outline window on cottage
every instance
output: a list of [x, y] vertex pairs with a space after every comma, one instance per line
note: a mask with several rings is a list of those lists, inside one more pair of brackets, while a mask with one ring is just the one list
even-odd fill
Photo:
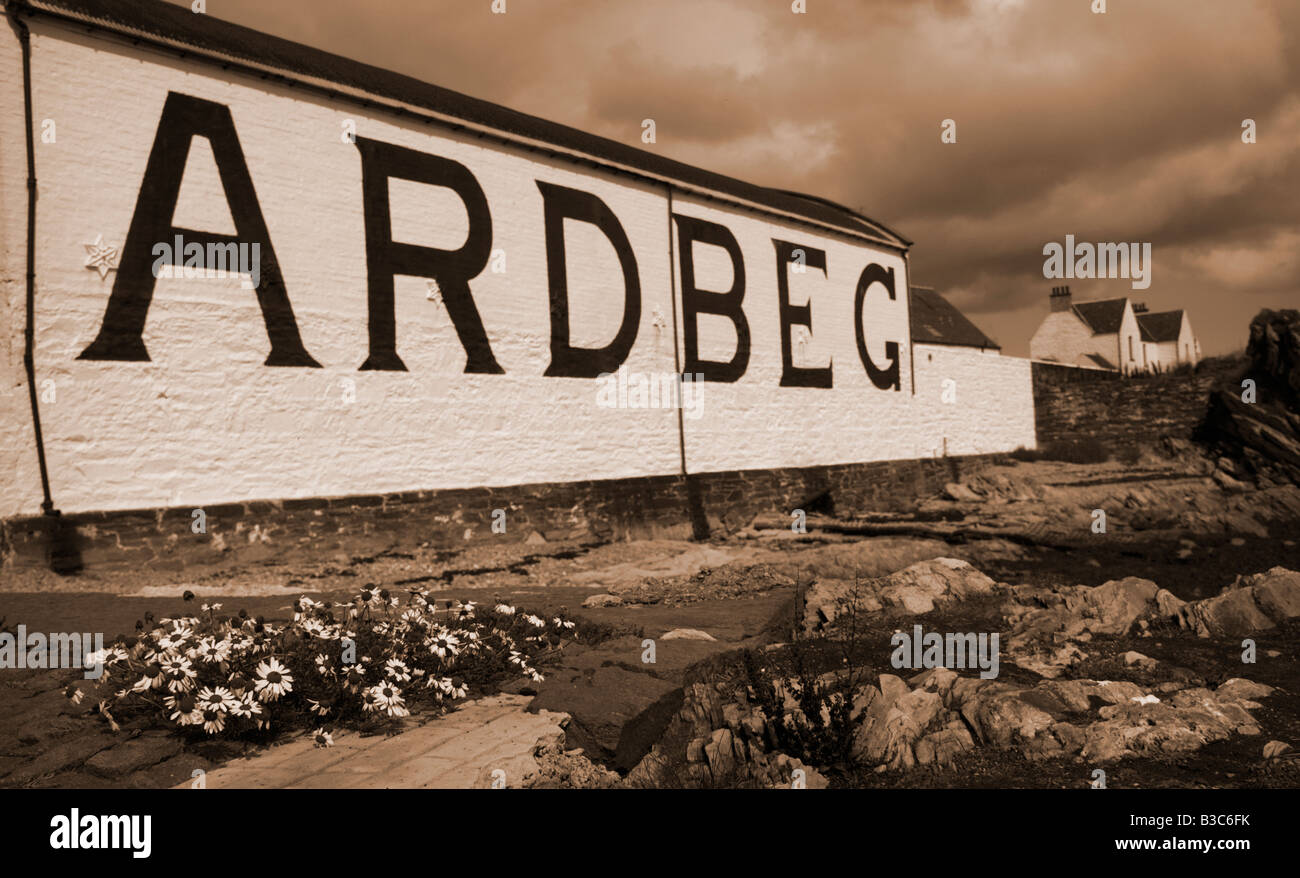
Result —
[[1130, 362], [1135, 360], [1133, 341], [1133, 338], [1134, 337], [1130, 336], [1126, 339], [1128, 340], [1128, 346]]

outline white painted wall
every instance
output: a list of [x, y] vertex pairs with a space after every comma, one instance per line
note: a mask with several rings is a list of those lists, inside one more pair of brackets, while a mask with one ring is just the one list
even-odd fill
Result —
[[5, 146], [0, 151], [0, 371], [0, 496], [0, 517], [21, 510], [40, 512], [41, 490], [26, 378], [23, 363], [25, 306], [27, 178], [22, 68], [18, 41], [13, 29], [6, 24], [0, 30], [0, 142]]
[[[649, 375], [675, 371], [667, 190], [655, 186], [339, 103], [37, 21], [32, 31], [35, 118], [56, 120], [57, 143], [38, 144], [37, 383], [51, 382], [55, 396], [41, 408], [54, 499], [63, 511], [197, 505], [233, 501], [673, 474], [681, 469], [677, 414], [669, 409], [609, 409], [597, 405], [597, 381], [542, 376], [549, 360], [550, 322], [540, 180], [595, 193], [612, 209], [629, 237], [641, 280], [642, 314], [627, 369]], [[701, 419], [685, 419], [685, 455], [691, 471], [825, 464], [929, 456], [949, 437], [948, 454], [1004, 450], [1034, 443], [1028, 362], [945, 348], [916, 365], [917, 393], [912, 392], [905, 267], [901, 256], [762, 216], [678, 196], [674, 210], [728, 225], [742, 246], [748, 280], [745, 307], [753, 338], [749, 368], [736, 384], [705, 386]], [[159, 279], [143, 336], [151, 363], [77, 360], [99, 329], [114, 279], [85, 267], [85, 243], [123, 244], [168, 90], [229, 105], [305, 347], [324, 369], [262, 366], [269, 347], [255, 295], [236, 280]], [[339, 136], [350, 118], [359, 135], [454, 159], [469, 168], [488, 197], [495, 248], [506, 251], [507, 272], [486, 270], [469, 284], [503, 375], [464, 375], [464, 353], [443, 305], [429, 299], [423, 278], [397, 278], [397, 349], [408, 372], [359, 372], [367, 353], [367, 284], [359, 152]], [[0, 152], [4, 396], [0, 398], [0, 516], [39, 513], [40, 494], [22, 364], [24, 181], [19, 51], [10, 29], [0, 36], [0, 126], [9, 148]], [[591, 225], [567, 222], [574, 344], [604, 345], [615, 333], [622, 309], [622, 277], [612, 248]], [[813, 334], [795, 349], [796, 364], [833, 364], [834, 388], [781, 388], [774, 237], [826, 250], [828, 270], [791, 274], [791, 301], [812, 303]], [[392, 187], [394, 236], [428, 246], [456, 247], [465, 237], [465, 211], [446, 189], [394, 181]], [[885, 340], [902, 342], [902, 387], [897, 393], [872, 387], [857, 354], [852, 301], [859, 272], [872, 259], [894, 268], [899, 299], [890, 303], [878, 286], [866, 296], [869, 348], [882, 366]], [[205, 140], [194, 139], [174, 224], [216, 232], [233, 231], [216, 168]], [[723, 318], [702, 317], [701, 355], [724, 360], [734, 339]], [[728, 262], [697, 256], [699, 287], [729, 287]], [[958, 382], [957, 405], [943, 406], [931, 391], [949, 374]], [[355, 386], [355, 403], [344, 404], [345, 383]]]
[[1142, 346], [1140, 330], [1130, 301], [1125, 300], [1125, 307], [1118, 335], [1119, 353], [1121, 357], [1121, 371], [1127, 374], [1143, 370], [1142, 353]]
[[[746, 283], [744, 310], [751, 334], [751, 355], [746, 373], [735, 383], [705, 382], [701, 395], [706, 415], [697, 420], [684, 419], [686, 459], [691, 472], [840, 463], [911, 457], [915, 442], [910, 379], [906, 347], [909, 339], [906, 266], [901, 256], [783, 224], [739, 211], [707, 206], [700, 199], [674, 198], [674, 212], [727, 226], [735, 236], [745, 257]], [[781, 387], [782, 353], [774, 238], [826, 252], [826, 272], [806, 265], [804, 273], [789, 272], [789, 302], [811, 305], [812, 333], [792, 328], [792, 355], [795, 366], [819, 367], [831, 364], [832, 388]], [[891, 302], [882, 284], [872, 285], [864, 300], [864, 323], [868, 348], [877, 366], [886, 367], [885, 342], [901, 343], [900, 391], [878, 389], [871, 383], [858, 353], [854, 320], [854, 302], [858, 277], [871, 261], [893, 269], [896, 299]], [[696, 286], [723, 293], [732, 286], [732, 264], [720, 247], [695, 245]], [[705, 315], [700, 322], [700, 357], [711, 360], [729, 361], [736, 347], [735, 331], [728, 319]]]
[[[915, 434], [918, 443], [913, 456], [922, 457], [945, 453], [952, 455], [979, 454], [1036, 447], [1030, 360], [983, 353], [976, 349], [943, 345], [917, 344], [915, 350], [916, 388], [915, 407], [922, 417]], [[951, 381], [950, 392], [945, 398], [945, 381]]]

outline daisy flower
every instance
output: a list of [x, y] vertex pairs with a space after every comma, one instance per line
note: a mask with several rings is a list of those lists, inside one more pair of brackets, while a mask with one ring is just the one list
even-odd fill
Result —
[[515, 612], [515, 607], [502, 603], [496, 605], [495, 610], [498, 614], [507, 615], [513, 615]]
[[223, 638], [219, 641], [211, 637], [201, 639], [196, 649], [198, 658], [207, 663], [218, 663], [224, 661], [228, 658], [232, 642]]
[[322, 728], [315, 731], [313, 736], [313, 740], [316, 747], [323, 748], [333, 746], [334, 743], [332, 735], [328, 730]]
[[385, 664], [385, 674], [390, 678], [399, 682], [407, 682], [411, 679], [408, 667], [405, 663], [398, 659], [390, 659]]
[[243, 697], [234, 704], [230, 709], [231, 714], [238, 717], [248, 718], [262, 714], [263, 710], [262, 706], [256, 701], [251, 693], [246, 693]]
[[398, 717], [410, 715], [406, 707], [400, 691], [393, 683], [385, 682], [371, 688], [369, 691], [374, 694], [376, 709], [382, 709], [391, 717]]
[[162, 666], [168, 675], [167, 687], [172, 693], [187, 691], [193, 688], [197, 673], [192, 669], [191, 662], [184, 657], [176, 656], [162, 662]]
[[223, 712], [211, 709], [205, 709], [201, 713], [203, 728], [209, 734], [216, 734], [220, 732], [224, 729], [225, 714]]
[[229, 711], [239, 704], [239, 699], [235, 698], [229, 690], [223, 687], [205, 687], [198, 692], [196, 698], [200, 707], [205, 710], [216, 710], [224, 713]]
[[425, 640], [426, 647], [440, 658], [446, 658], [449, 654], [454, 656], [458, 653], [459, 639], [444, 628], [440, 628]]
[[172, 629], [163, 633], [158, 641], [158, 645], [164, 649], [178, 649], [184, 646], [186, 642], [192, 635], [192, 629], [183, 625], [179, 622], [175, 622]]
[[84, 697], [84, 694], [80, 688], [70, 684], [64, 691], [65, 696], [75, 705], [80, 704]]
[[311, 713], [323, 716], [327, 715], [332, 710], [332, 705], [312, 699], [308, 699], [309, 709]]
[[163, 684], [164, 680], [163, 671], [161, 665], [155, 662], [149, 664], [144, 670], [144, 675], [131, 688], [133, 691], [140, 692], [158, 688]]
[[258, 664], [256, 671], [257, 679], [255, 683], [255, 689], [260, 699], [265, 702], [277, 699], [291, 691], [293, 681], [288, 669], [273, 657]]
[[349, 667], [345, 676], [345, 685], [353, 691], [357, 691], [365, 683], [366, 671], [365, 663], [358, 663]]
[[202, 714], [197, 708], [197, 704], [194, 697], [188, 694], [175, 696], [166, 696], [165, 703], [170, 712], [169, 718], [180, 726], [199, 724], [202, 720]]

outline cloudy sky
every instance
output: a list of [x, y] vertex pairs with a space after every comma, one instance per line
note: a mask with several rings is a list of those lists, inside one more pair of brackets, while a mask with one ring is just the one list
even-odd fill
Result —
[[[1207, 355], [1243, 347], [1248, 320], [1262, 307], [1300, 307], [1300, 2], [1290, 0], [1107, 0], [1105, 15], [1092, 12], [1093, 0], [806, 0], [807, 14], [793, 14], [790, 0], [507, 0], [505, 15], [491, 13], [491, 0], [206, 0], [208, 14], [401, 72], [494, 102], [640, 146], [641, 120], [656, 119], [657, 143], [646, 148], [752, 182], [822, 195], [859, 209], [913, 239], [913, 283], [937, 287], [1012, 354], [1028, 355], [1028, 339], [1045, 313], [1052, 280], [1043, 278], [1043, 246], [1050, 241], [1149, 242], [1154, 250], [1151, 288], [1133, 291], [1128, 280], [1072, 280], [1075, 299], [1130, 295], [1154, 311], [1186, 306]], [[944, 119], [955, 120], [957, 143], [940, 142]], [[1244, 119], [1257, 123], [1257, 144], [1242, 143]]]

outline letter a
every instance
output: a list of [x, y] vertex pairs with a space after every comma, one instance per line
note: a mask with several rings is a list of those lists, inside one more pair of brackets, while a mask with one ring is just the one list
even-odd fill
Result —
[[[170, 91], [165, 102], [102, 325], [94, 341], [78, 357], [87, 360], [150, 361], [142, 336], [154, 289], [154, 249], [156, 244], [179, 237], [208, 251], [228, 245], [261, 245], [257, 295], [271, 348], [264, 365], [321, 367], [304, 347], [228, 106]], [[192, 140], [197, 135], [209, 140], [236, 231], [234, 236], [177, 228], [172, 222]], [[170, 264], [180, 265], [184, 254], [171, 252]]]

